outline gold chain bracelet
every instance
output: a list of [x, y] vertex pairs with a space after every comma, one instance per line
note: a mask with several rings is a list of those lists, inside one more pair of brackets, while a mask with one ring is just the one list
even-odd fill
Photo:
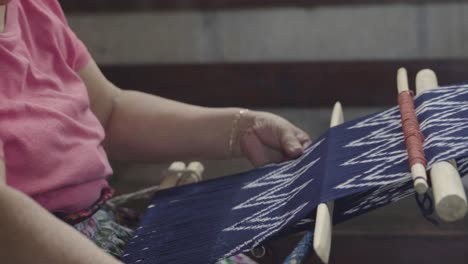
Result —
[[239, 128], [239, 124], [242, 119], [242, 117], [250, 110], [246, 109], [241, 109], [241, 110], [237, 112], [232, 122], [231, 131], [229, 141], [229, 153], [231, 157], [234, 157], [234, 152], [233, 154], [234, 148], [234, 144], [236, 140], [236, 136]]

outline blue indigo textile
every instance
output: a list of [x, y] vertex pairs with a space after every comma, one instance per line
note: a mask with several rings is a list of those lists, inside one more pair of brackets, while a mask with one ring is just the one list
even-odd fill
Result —
[[[220, 259], [250, 250], [269, 239], [289, 232], [312, 228], [317, 205], [321, 202], [335, 201], [334, 222], [338, 223], [413, 194], [412, 184], [398, 106], [386, 111], [358, 119], [330, 129], [305, 151], [304, 155], [298, 159], [264, 167], [251, 171], [214, 180], [167, 190], [156, 194], [133, 238], [129, 243], [123, 261], [127, 263], [153, 264], [162, 263], [213, 263]], [[456, 159], [462, 176], [468, 172], [468, 85], [457, 85], [428, 91], [415, 99], [416, 110], [422, 132], [425, 137], [424, 147], [429, 167], [437, 161]]]

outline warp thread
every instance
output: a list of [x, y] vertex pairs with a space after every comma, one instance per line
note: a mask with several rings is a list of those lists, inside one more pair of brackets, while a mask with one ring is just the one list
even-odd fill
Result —
[[[313, 214], [317, 204], [323, 202], [337, 200], [334, 221], [338, 223], [398, 200], [410, 194], [411, 184], [408, 178], [399, 177], [395, 179], [395, 175], [404, 175], [407, 171], [407, 163], [400, 158], [386, 159], [389, 154], [408, 151], [401, 148], [403, 142], [393, 142], [394, 136], [402, 132], [397, 109], [393, 108], [384, 112], [351, 122], [338, 127], [332, 132], [349, 136], [349, 138], [342, 138], [332, 146], [329, 133], [323, 136], [324, 144], [318, 142], [316, 151], [312, 151], [300, 161], [295, 160], [282, 165], [272, 165], [249, 172], [201, 183], [195, 186], [186, 186], [157, 193], [135, 236], [130, 242], [123, 259], [125, 263], [163, 263], [196, 264], [212, 263], [228, 254], [237, 254], [273, 237], [280, 236], [287, 233], [301, 220]], [[420, 107], [420, 120], [427, 120], [427, 114], [444, 122], [438, 113], [444, 113], [443, 119], [447, 119], [446, 127], [456, 126], [461, 128], [448, 135], [438, 130], [439, 122], [428, 123], [424, 130], [430, 135], [437, 135], [437, 141], [427, 153], [427, 159], [436, 161], [455, 159], [461, 162], [468, 157], [465, 138], [468, 128], [462, 120], [468, 115], [468, 85], [430, 91], [415, 100], [416, 106], [426, 102], [434, 106], [430, 108]], [[421, 197], [421, 204], [428, 216], [434, 205], [427, 197]], [[389, 166], [377, 177], [372, 177], [375, 166]], [[375, 149], [386, 155], [376, 160], [363, 153], [374, 153]], [[340, 155], [328, 160], [328, 153], [336, 153]], [[334, 166], [338, 163], [350, 162], [350, 166]], [[448, 151], [460, 146], [459, 152]], [[466, 164], [461, 170], [467, 171]], [[144, 250], [149, 246], [152, 250]], [[325, 171], [328, 167], [334, 169]]]
[[432, 216], [434, 212], [434, 204], [432, 198], [427, 192], [423, 195], [419, 194], [416, 191], [415, 196], [415, 198], [418, 205], [422, 213], [424, 218], [429, 222], [438, 227], [439, 223], [433, 216]]
[[414, 103], [413, 99], [413, 95], [408, 91], [404, 91], [399, 94], [398, 99], [400, 110], [402, 126], [404, 132], [405, 142], [407, 149], [410, 167], [420, 162], [425, 168], [427, 164], [423, 148], [424, 137], [420, 130], [419, 123], [416, 116]]

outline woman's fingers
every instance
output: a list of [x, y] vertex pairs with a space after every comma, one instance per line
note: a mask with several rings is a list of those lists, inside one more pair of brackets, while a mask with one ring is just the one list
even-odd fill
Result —
[[240, 138], [244, 139], [240, 141], [243, 154], [256, 166], [261, 166], [270, 163], [280, 162], [286, 159], [298, 158], [304, 151], [304, 150], [311, 142], [310, 138], [307, 133], [293, 125], [285, 119], [271, 113], [259, 112], [253, 112], [254, 121], [253, 126], [245, 131]]
[[275, 163], [280, 162], [284, 160], [284, 156], [282, 152], [270, 147], [266, 146], [252, 129], [248, 129], [243, 135], [241, 141], [241, 148], [243, 152], [246, 157], [255, 167], [259, 167], [271, 163]]
[[254, 125], [252, 129], [263, 144], [272, 148], [279, 150], [281, 150], [281, 146], [280, 137], [281, 130], [278, 122], [281, 121], [278, 117], [272, 115], [266, 114], [266, 116], [262, 116], [256, 119]]
[[281, 134], [281, 138], [280, 140], [283, 148], [288, 157], [293, 158], [299, 157], [303, 152], [303, 146], [297, 136], [296, 136], [291, 128], [284, 128]]
[[312, 141], [307, 133], [302, 130], [298, 128], [296, 128], [296, 136], [300, 142], [304, 149], [308, 147], [312, 142]]

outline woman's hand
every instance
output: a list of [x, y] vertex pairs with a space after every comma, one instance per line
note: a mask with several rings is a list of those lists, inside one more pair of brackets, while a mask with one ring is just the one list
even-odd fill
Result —
[[311, 140], [307, 133], [292, 124], [283, 118], [273, 114], [265, 112], [250, 111], [243, 114], [239, 123], [238, 133], [236, 138], [238, 146], [237, 153], [233, 153], [237, 156], [242, 153], [253, 165], [257, 167], [272, 163], [277, 163], [282, 161], [299, 157], [303, 152], [305, 147], [311, 143]]

